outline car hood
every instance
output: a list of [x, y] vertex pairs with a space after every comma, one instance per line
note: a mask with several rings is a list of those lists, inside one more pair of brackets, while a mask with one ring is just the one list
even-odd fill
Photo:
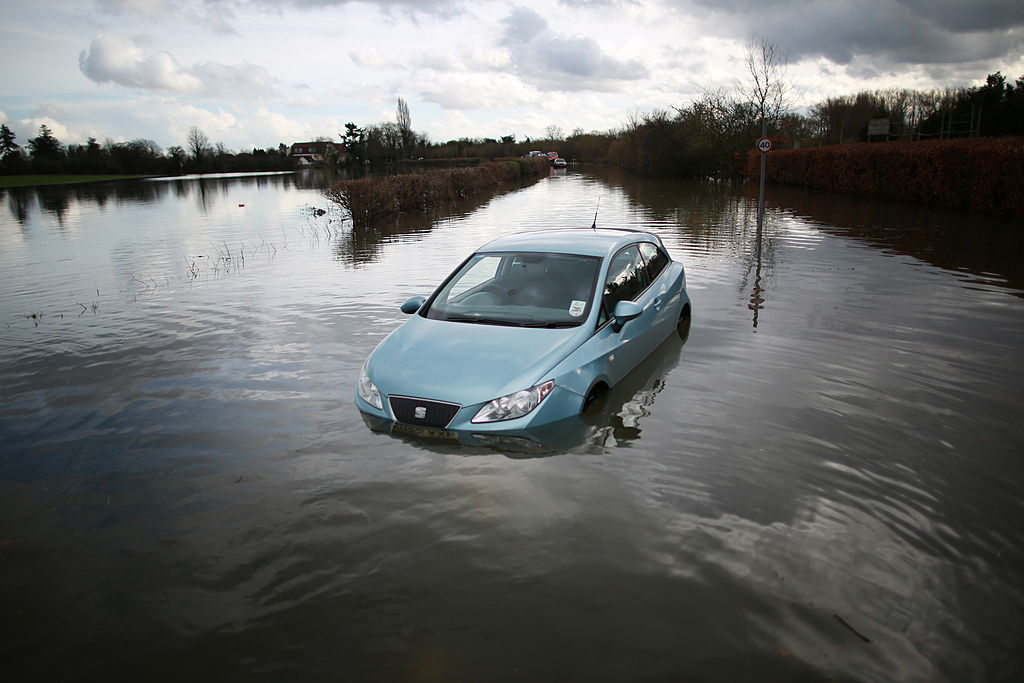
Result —
[[484, 402], [531, 386], [545, 379], [543, 375], [590, 337], [585, 326], [556, 329], [513, 327], [432, 320], [415, 315], [384, 340], [372, 354], [367, 366], [369, 376], [384, 395], [402, 395], [446, 401], [466, 406]]

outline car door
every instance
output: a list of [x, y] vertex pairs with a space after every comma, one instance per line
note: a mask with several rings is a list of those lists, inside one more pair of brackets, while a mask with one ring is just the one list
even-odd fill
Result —
[[671, 260], [665, 252], [653, 243], [647, 242], [640, 242], [638, 247], [643, 258], [646, 277], [651, 286], [647, 292], [654, 308], [653, 318], [651, 328], [655, 338], [653, 343], [656, 347], [674, 328], [678, 319], [678, 306], [674, 306], [672, 283], [666, 270]]
[[[612, 385], [617, 383], [656, 348], [662, 340], [653, 326], [657, 316], [663, 313], [665, 306], [654, 301], [663, 289], [649, 287], [645, 262], [642, 258], [639, 245], [633, 244], [617, 252], [610, 261], [604, 281], [599, 287], [597, 294], [600, 298], [596, 332], [575, 351], [567, 357], [555, 372], [560, 384], [584, 396], [598, 379]], [[636, 301], [643, 309], [641, 316], [624, 324], [621, 329], [616, 330], [611, 317], [616, 304], [624, 300]]]
[[653, 347], [650, 343], [651, 330], [657, 312], [648, 285], [644, 264], [638, 245], [633, 244], [619, 251], [611, 260], [605, 284], [603, 299], [604, 318], [609, 321], [617, 303], [624, 300], [635, 301], [643, 307], [643, 312], [639, 317], [626, 323], [618, 332], [614, 331], [611, 322], [601, 331], [609, 335], [607, 340], [613, 352], [616, 369], [614, 381], [619, 379], [648, 355]]

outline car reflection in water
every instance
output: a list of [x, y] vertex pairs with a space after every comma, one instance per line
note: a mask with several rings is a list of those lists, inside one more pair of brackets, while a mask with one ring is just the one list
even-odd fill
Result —
[[679, 363], [681, 352], [689, 333], [689, 319], [684, 323], [653, 352], [619, 382], [590, 406], [585, 413], [532, 429], [490, 434], [442, 429], [429, 429], [382, 419], [366, 413], [360, 413], [368, 427], [375, 432], [386, 433], [410, 443], [436, 451], [464, 455], [481, 455], [499, 453], [514, 459], [551, 456], [583, 446], [612, 447], [640, 438], [642, 419], [650, 414], [658, 396], [665, 386], [665, 378]]

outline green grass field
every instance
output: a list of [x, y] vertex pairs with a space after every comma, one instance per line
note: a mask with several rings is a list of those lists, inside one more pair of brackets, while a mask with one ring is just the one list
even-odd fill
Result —
[[63, 184], [94, 182], [129, 179], [147, 177], [138, 175], [12, 175], [8, 176], [0, 175], [0, 187], [18, 187]]

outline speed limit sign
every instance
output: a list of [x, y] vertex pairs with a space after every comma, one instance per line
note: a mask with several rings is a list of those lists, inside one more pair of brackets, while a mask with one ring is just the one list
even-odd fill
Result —
[[760, 138], [757, 142], [757, 147], [762, 153], [766, 153], [771, 150], [772, 146], [772, 142], [769, 138], [765, 137], [766, 138]]

